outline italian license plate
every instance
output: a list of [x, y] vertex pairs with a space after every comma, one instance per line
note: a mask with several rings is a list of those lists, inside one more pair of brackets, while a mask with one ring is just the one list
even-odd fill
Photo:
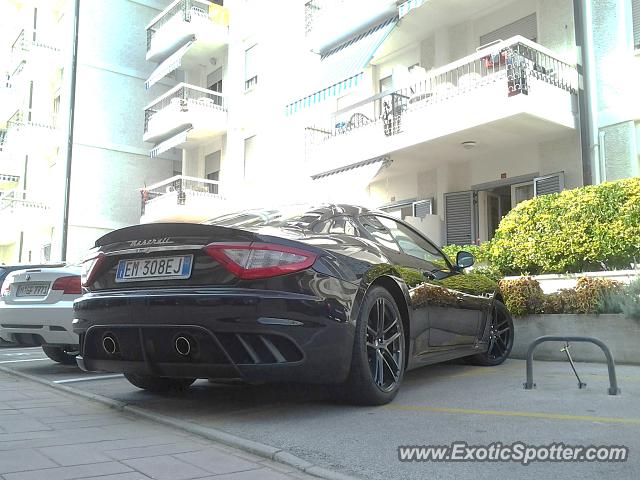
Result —
[[27, 284], [19, 285], [16, 292], [16, 297], [46, 296], [48, 292], [49, 288], [49, 283], [33, 283]]
[[147, 280], [188, 279], [191, 274], [193, 259], [193, 255], [185, 255], [181, 256], [162, 257], [139, 259], [134, 259], [120, 260], [118, 266], [115, 278], [116, 282], [126, 282]]

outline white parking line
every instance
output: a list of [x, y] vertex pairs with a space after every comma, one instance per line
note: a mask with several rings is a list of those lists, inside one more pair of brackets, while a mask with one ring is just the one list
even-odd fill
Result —
[[124, 376], [121, 374], [115, 374], [111, 375], [103, 375], [99, 376], [83, 377], [67, 379], [53, 381], [53, 383], [60, 384], [80, 382], [85, 381], [89, 381], [107, 379], [117, 378], [121, 378]]
[[51, 360], [48, 358], [38, 358], [34, 359], [28, 359], [16, 360], [12, 360], [0, 361], [0, 364], [7, 364], [14, 363], [29, 362], [38, 361]]

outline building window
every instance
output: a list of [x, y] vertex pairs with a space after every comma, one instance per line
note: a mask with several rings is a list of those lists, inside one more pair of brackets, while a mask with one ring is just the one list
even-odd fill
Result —
[[633, 28], [634, 48], [640, 50], [640, 0], [632, 0], [632, 14]]
[[245, 90], [248, 90], [252, 88], [256, 85], [258, 81], [257, 64], [257, 45], [254, 45], [245, 51]]
[[255, 135], [245, 139], [244, 144], [244, 179], [255, 175], [256, 157], [256, 137]]

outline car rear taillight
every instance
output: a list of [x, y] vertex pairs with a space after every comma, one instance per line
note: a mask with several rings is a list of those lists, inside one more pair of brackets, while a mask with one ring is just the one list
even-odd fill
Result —
[[62, 291], [63, 294], [70, 294], [79, 295], [82, 293], [81, 286], [81, 281], [80, 276], [74, 275], [76, 276], [67, 276], [59, 278], [53, 283], [52, 290], [58, 291]]
[[81, 283], [82, 287], [88, 287], [93, 284], [96, 278], [99, 273], [101, 265], [105, 262], [106, 256], [102, 251], [97, 254], [89, 257], [82, 262]]
[[10, 295], [12, 282], [8, 279], [6, 279], [2, 284], [1, 290], [0, 293], [0, 297], [7, 297]]
[[238, 277], [245, 280], [267, 278], [300, 271], [309, 268], [315, 261], [318, 255], [301, 249], [276, 244], [254, 243], [246, 244], [224, 243], [213, 243], [204, 248], [205, 253], [216, 260], [228, 270]]

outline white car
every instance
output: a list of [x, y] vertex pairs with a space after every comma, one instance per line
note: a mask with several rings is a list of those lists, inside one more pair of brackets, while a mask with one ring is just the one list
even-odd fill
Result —
[[21, 346], [42, 346], [44, 353], [54, 361], [64, 364], [75, 364], [75, 357], [78, 352], [79, 338], [72, 330], [73, 310], [73, 301], [81, 295], [81, 282], [80, 278], [81, 268], [76, 266], [67, 267], [18, 270], [10, 273], [2, 284], [0, 307], [0, 337], [6, 341], [15, 343]]

